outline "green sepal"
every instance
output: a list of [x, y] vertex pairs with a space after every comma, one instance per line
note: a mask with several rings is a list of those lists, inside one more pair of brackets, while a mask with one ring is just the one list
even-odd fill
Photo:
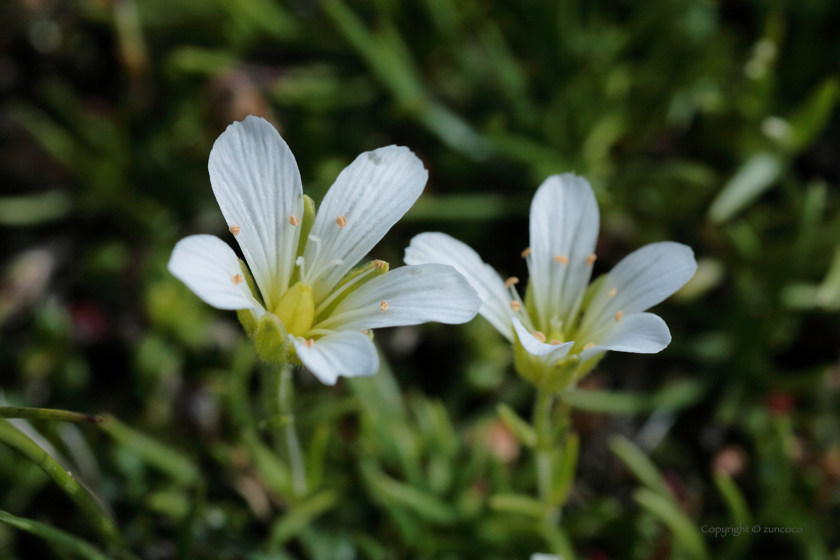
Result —
[[585, 312], [592, 300], [594, 296], [598, 291], [606, 279], [608, 275], [606, 274], [602, 274], [589, 284], [583, 298], [580, 308], [583, 312]]
[[535, 321], [538, 321], [539, 316], [536, 310], [532, 286], [532, 284], [529, 280], [525, 293], [525, 297], [524, 301], [525, 309], [529, 317], [534, 318]]
[[545, 366], [540, 362], [538, 358], [527, 351], [522, 344], [514, 329], [514, 365], [516, 370], [519, 375], [536, 386], [540, 385], [543, 376], [545, 372]]
[[321, 320], [329, 316], [338, 305], [349, 295], [363, 285], [371, 280], [388, 272], [390, 267], [387, 262], [379, 260], [374, 260], [352, 270], [344, 277], [334, 289], [334, 292], [339, 290], [347, 284], [361, 275], [366, 273], [366, 276], [358, 281], [338, 296], [325, 308], [319, 313], [316, 319], [316, 323]]
[[313, 226], [316, 215], [316, 210], [314, 200], [307, 195], [303, 195], [304, 205], [304, 213], [301, 219], [300, 230], [300, 235], [296, 253], [296, 256], [301, 256], [303, 255], [308, 238], [308, 236]]
[[573, 385], [578, 378], [576, 374], [581, 362], [579, 355], [571, 355], [563, 358], [548, 368], [544, 376], [540, 385], [541, 389], [548, 392], [553, 393], [564, 391]]
[[254, 298], [264, 306], [264, 303], [261, 299], [259, 291], [256, 285], [252, 275], [246, 263], [241, 259], [237, 259], [239, 260], [240, 268], [250, 290]]
[[[250, 339], [254, 337], [258, 328], [258, 321], [254, 313], [251, 309], [237, 310], [237, 316], [247, 335]], [[254, 298], [259, 302], [261, 301], [258, 290], [252, 275], [246, 264], [242, 259], [238, 259], [241, 271]]]
[[255, 339], [255, 345], [259, 356], [265, 362], [273, 364], [282, 365], [286, 363], [287, 359], [287, 332], [282, 322], [277, 316], [267, 311], [260, 320]]
[[242, 309], [236, 311], [239, 320], [247, 336], [252, 339], [255, 337], [259, 326], [259, 322], [251, 309]]

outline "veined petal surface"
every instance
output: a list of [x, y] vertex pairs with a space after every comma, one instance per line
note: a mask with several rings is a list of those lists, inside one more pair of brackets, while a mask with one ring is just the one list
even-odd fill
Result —
[[599, 212], [596, 199], [590, 185], [584, 178], [567, 173], [548, 177], [538, 189], [533, 199], [530, 212], [530, 282], [537, 314], [536, 321], [538, 328], [549, 330], [549, 321], [555, 315], [566, 324], [576, 314], [591, 275], [594, 252], [599, 232]]
[[306, 342], [290, 335], [290, 339], [294, 345], [297, 354], [302, 363], [323, 383], [327, 385], [334, 385], [339, 377], [371, 376], [379, 370], [379, 358], [373, 342], [361, 332], [345, 331], [324, 336], [308, 346]]
[[581, 360], [586, 360], [608, 350], [636, 353], [658, 353], [669, 345], [671, 340], [670, 332], [664, 320], [652, 313], [636, 313], [624, 318], [615, 325], [602, 341], [596, 341], [596, 346], [581, 351]]
[[342, 171], [320, 205], [304, 253], [307, 281], [312, 286], [316, 303], [323, 301], [336, 284], [373, 248], [414, 203], [422, 192], [428, 178], [428, 173], [421, 162], [407, 147], [389, 146], [361, 154], [346, 168]]
[[243, 252], [268, 309], [272, 309], [288, 286], [293, 269], [300, 228], [295, 223], [303, 215], [303, 194], [298, 166], [288, 146], [273, 126], [262, 118], [247, 116], [244, 121], [232, 123], [216, 141], [210, 154], [209, 169], [212, 188], [227, 223]]
[[547, 363], [553, 363], [567, 356], [569, 352], [574, 345], [574, 341], [564, 343], [557, 345], [553, 345], [541, 342], [537, 339], [526, 329], [518, 318], [514, 317], [512, 320], [512, 324], [519, 341], [527, 352], [542, 359]]
[[586, 310], [579, 332], [586, 333], [598, 332], [610, 321], [615, 321], [616, 314], [620, 312], [624, 316], [644, 311], [666, 299], [686, 283], [694, 274], [697, 266], [692, 249], [685, 245], [674, 242], [659, 242], [647, 245], [635, 251], [626, 257], [608, 273]]
[[208, 304], [219, 309], [232, 310], [253, 309], [259, 318], [263, 312], [262, 307], [254, 298], [243, 276], [239, 260], [233, 250], [223, 241], [215, 236], [202, 234], [185, 237], [175, 245], [167, 267], [172, 274], [186, 285], [200, 298]]
[[340, 303], [329, 317], [315, 325], [313, 329], [350, 330], [361, 330], [435, 322], [457, 324], [469, 321], [476, 315], [481, 305], [480, 298], [464, 277], [451, 266], [442, 264], [424, 264], [401, 267], [369, 281], [349, 295]]
[[415, 236], [406, 250], [404, 260], [407, 265], [416, 265], [428, 263], [437, 263], [450, 265], [463, 275], [477, 293], [482, 302], [479, 312], [508, 340], [513, 341], [513, 333], [511, 321], [510, 295], [500, 275], [490, 265], [486, 264], [472, 248], [462, 242], [442, 233], [430, 232]]

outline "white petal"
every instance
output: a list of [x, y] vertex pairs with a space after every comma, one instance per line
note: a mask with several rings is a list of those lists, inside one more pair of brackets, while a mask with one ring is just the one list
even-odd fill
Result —
[[[416, 201], [426, 184], [428, 173], [419, 159], [406, 147], [389, 146], [359, 155], [354, 162], [342, 171], [320, 205], [310, 236], [318, 237], [320, 244], [308, 240], [304, 255], [307, 279], [313, 287], [316, 304], [322, 301], [345, 274], [373, 248]], [[344, 226], [337, 225], [340, 218]]]
[[339, 376], [349, 377], [374, 375], [379, 369], [379, 358], [373, 342], [361, 332], [346, 331], [325, 336], [314, 342], [313, 347], [307, 347], [303, 340], [299, 340], [292, 336], [289, 336], [301, 361], [321, 382], [327, 385], [334, 385]]
[[554, 315], [568, 325], [569, 319], [575, 316], [590, 278], [592, 267], [588, 260], [595, 250], [599, 228], [599, 212], [596, 199], [589, 183], [583, 178], [569, 173], [550, 177], [543, 182], [533, 198], [530, 214], [530, 283], [533, 293], [538, 327], [548, 330], [550, 320]]
[[176, 243], [168, 264], [168, 270], [191, 289], [197, 296], [213, 307], [229, 310], [252, 309], [261, 317], [263, 309], [254, 298], [242, 274], [239, 260], [232, 249], [222, 239], [209, 235], [194, 235], [185, 238]]
[[263, 119], [250, 116], [243, 121], [233, 123], [216, 141], [210, 155], [209, 170], [212, 187], [228, 226], [240, 228], [234, 236], [240, 245], [268, 308], [272, 308], [287, 287], [293, 270], [300, 228], [292, 224], [291, 215], [300, 220], [303, 213], [303, 195], [298, 167], [290, 149], [273, 126]]
[[586, 360], [608, 350], [636, 353], [658, 353], [670, 344], [671, 336], [667, 325], [659, 316], [649, 313], [636, 313], [624, 318], [615, 325], [602, 341], [596, 343], [597, 345], [581, 352], [581, 360]]
[[661, 302], [679, 289], [693, 276], [697, 266], [692, 249], [685, 245], [673, 242], [660, 242], [647, 245], [635, 251], [626, 257], [608, 274], [590, 303], [579, 332], [588, 333], [599, 331], [611, 321], [615, 321], [615, 314], [620, 311], [624, 316], [644, 311]]
[[531, 354], [543, 358], [546, 363], [550, 363], [555, 362], [566, 356], [574, 345], [574, 341], [568, 342], [558, 345], [553, 345], [541, 342], [534, 337], [522, 324], [518, 318], [514, 317], [512, 323], [517, 336], [522, 346]]
[[530, 560], [563, 560], [563, 558], [559, 556], [548, 554], [540, 553], [536, 553], [531, 556]]
[[451, 266], [440, 264], [424, 264], [398, 268], [368, 282], [349, 295], [339, 304], [330, 317], [315, 325], [315, 329], [325, 328], [335, 330], [359, 330], [435, 322], [454, 324], [467, 322], [475, 316], [481, 304], [481, 300], [465, 278]]
[[479, 312], [508, 340], [513, 341], [513, 334], [511, 323], [510, 294], [501, 277], [490, 265], [486, 264], [472, 248], [462, 242], [442, 233], [432, 232], [414, 236], [405, 252], [404, 262], [409, 265], [436, 263], [451, 265], [466, 278], [469, 283], [476, 291], [482, 302]]

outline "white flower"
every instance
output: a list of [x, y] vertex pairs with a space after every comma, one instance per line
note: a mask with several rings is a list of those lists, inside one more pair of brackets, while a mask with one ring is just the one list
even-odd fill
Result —
[[[529, 268], [530, 282], [524, 303], [517, 290], [518, 278], [505, 280], [467, 245], [443, 233], [426, 233], [416, 236], [406, 250], [406, 264], [437, 263], [451, 264], [465, 276], [484, 302], [479, 312], [506, 338], [524, 348], [532, 365], [546, 369], [573, 358], [576, 363], [594, 365], [593, 360], [608, 350], [641, 353], [656, 353], [667, 347], [672, 337], [662, 318], [644, 311], [666, 299], [690, 279], [697, 268], [691, 248], [672, 242], [652, 243], [630, 254], [608, 273], [598, 279], [587, 289], [596, 257], [594, 252], [599, 230], [599, 211], [593, 191], [586, 180], [571, 174], [551, 176], [539, 187], [532, 202], [530, 214], [530, 247], [523, 252]], [[577, 377], [586, 372], [578, 368]]]
[[451, 266], [432, 263], [389, 270], [387, 263], [378, 260], [351, 271], [417, 200], [429, 176], [419, 159], [405, 147], [389, 146], [362, 154], [342, 171], [315, 214], [313, 202], [303, 195], [298, 166], [289, 148], [273, 126], [261, 118], [249, 117], [230, 126], [217, 140], [210, 155], [209, 168], [213, 191], [232, 234], [239, 244], [255, 281], [253, 289], [249, 272], [225, 242], [211, 235], [194, 235], [177, 242], [167, 268], [203, 300], [218, 309], [239, 310], [264, 359], [283, 361], [289, 348], [323, 383], [334, 384], [339, 376], [371, 375], [378, 370], [378, 355], [366, 329], [418, 324], [426, 322], [463, 323], [473, 318], [482, 302], [464, 278]]

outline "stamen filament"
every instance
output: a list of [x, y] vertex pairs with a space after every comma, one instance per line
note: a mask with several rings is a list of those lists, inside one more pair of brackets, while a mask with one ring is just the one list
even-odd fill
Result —
[[371, 268], [359, 274], [335, 291], [316, 308], [315, 312], [316, 318], [322, 312], [339, 296], [352, 286], [375, 270]]

